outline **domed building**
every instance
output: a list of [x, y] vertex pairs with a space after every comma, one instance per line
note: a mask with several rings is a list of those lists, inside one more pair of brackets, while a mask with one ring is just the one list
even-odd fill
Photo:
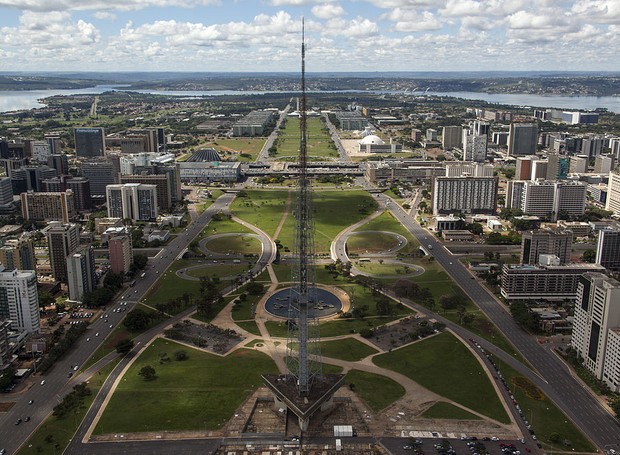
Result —
[[369, 134], [364, 137], [360, 140], [359, 145], [359, 152], [372, 153], [394, 153], [402, 151], [402, 145], [394, 143], [390, 140], [390, 144], [386, 144], [385, 141], [378, 136], [373, 134]]

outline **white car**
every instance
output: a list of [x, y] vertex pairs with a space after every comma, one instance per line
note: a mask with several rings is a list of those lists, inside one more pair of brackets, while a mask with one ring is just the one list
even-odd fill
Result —
[[43, 385], [45, 384], [45, 380], [42, 380], [40, 384]]

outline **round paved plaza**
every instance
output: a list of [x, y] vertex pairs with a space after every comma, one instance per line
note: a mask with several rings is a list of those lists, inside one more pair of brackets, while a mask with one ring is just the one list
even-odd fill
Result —
[[[312, 317], [324, 318], [335, 314], [343, 310], [343, 303], [339, 297], [334, 293], [324, 288], [315, 287], [311, 289], [311, 300], [315, 302], [309, 310], [309, 316]], [[296, 298], [296, 291], [292, 288], [286, 288], [278, 291], [269, 297], [265, 303], [265, 308], [267, 312], [275, 316], [283, 318], [287, 318], [289, 309], [289, 301]]]

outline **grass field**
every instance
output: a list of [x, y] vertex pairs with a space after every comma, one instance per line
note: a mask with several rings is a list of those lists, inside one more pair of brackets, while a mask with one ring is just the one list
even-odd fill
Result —
[[255, 161], [265, 142], [265, 138], [218, 138], [215, 142], [211, 142], [206, 145], [217, 150], [224, 159], [229, 159], [242, 162]]
[[387, 407], [405, 395], [405, 389], [398, 383], [387, 377], [371, 373], [358, 370], [350, 370], [345, 377], [345, 383], [353, 385], [353, 389], [373, 411], [377, 412]]
[[[95, 430], [95, 434], [103, 434], [123, 432], [205, 430], [221, 428], [250, 393], [262, 383], [260, 375], [264, 373], [278, 373], [275, 364], [264, 354], [251, 350], [241, 349], [223, 358], [160, 338], [147, 348], [129, 369], [120, 383], [105, 410]], [[157, 377], [151, 381], [145, 381], [137, 374], [144, 365], [150, 365], [155, 369]], [[174, 353], [180, 350], [187, 352], [189, 358], [184, 361], [174, 361]], [[171, 360], [161, 362], [164, 354]]]
[[380, 367], [393, 370], [405, 375], [430, 390], [484, 415], [504, 423], [509, 423], [510, 421], [490, 381], [479, 363], [463, 344], [450, 333], [446, 332], [440, 334], [406, 347], [373, 358], [374, 363]]
[[[358, 190], [316, 191], [313, 195], [313, 212], [315, 219], [315, 248], [317, 253], [328, 253], [331, 242], [337, 234], [350, 225], [362, 219], [376, 209], [376, 203], [368, 193]], [[233, 203], [231, 209], [236, 216], [260, 228], [269, 235], [273, 236], [284, 214], [289, 191], [285, 190], [257, 190], [247, 192], [247, 197], [238, 197]], [[295, 199], [295, 193], [291, 191], [291, 208], [285, 220], [278, 238], [281, 242], [284, 249], [283, 253], [293, 248], [294, 228], [294, 219], [293, 214]]]
[[[324, 124], [320, 118], [311, 117], [307, 119], [307, 152], [309, 161], [320, 161], [338, 157], [338, 153]], [[300, 131], [299, 120], [295, 118], [288, 118], [284, 129], [280, 131], [277, 141], [276, 150], [276, 155], [279, 160], [294, 161], [298, 160]]]
[[396, 237], [387, 233], [379, 232], [372, 233], [370, 232], [361, 232], [351, 235], [347, 240], [347, 251], [350, 253], [362, 255], [370, 253], [378, 253], [386, 251], [399, 245], [399, 243]]
[[82, 420], [95, 398], [104, 381], [117, 364], [120, 358], [107, 365], [88, 380], [88, 387], [92, 393], [86, 397], [83, 404], [75, 413], [60, 419], [50, 415], [36, 430], [17, 453], [19, 455], [28, 455], [32, 454], [43, 455], [54, 455], [62, 453], [69, 443]]
[[365, 272], [373, 275], [377, 278], [386, 277], [398, 277], [402, 276], [404, 278], [415, 279], [414, 276], [417, 272], [415, 268], [403, 263], [397, 263], [385, 262], [381, 263], [377, 262], [362, 262], [353, 260], [353, 265], [357, 268]]
[[[204, 267], [187, 270], [186, 273], [193, 277], [199, 278], [205, 276], [211, 277], [215, 276], [223, 280], [227, 277], [235, 277], [238, 275], [244, 274], [248, 270], [248, 260], [242, 260], [241, 263], [232, 263], [230, 260], [224, 263], [212, 264], [205, 264]], [[249, 261], [253, 265], [255, 261]], [[188, 279], [183, 281], [189, 281]]]
[[[543, 444], [547, 452], [563, 451], [568, 452], [572, 450], [579, 452], [596, 452], [595, 448], [583, 434], [555, 405], [550, 399], [545, 396], [530, 382], [510, 366], [495, 357], [494, 360], [519, 405], [535, 432], [539, 441]], [[560, 436], [561, 441], [567, 440], [571, 442], [571, 446], [566, 446], [561, 443], [551, 443], [550, 436], [555, 433]]]
[[419, 247], [419, 243], [389, 211], [384, 211], [381, 215], [377, 217], [360, 227], [355, 231], [364, 231], [368, 230], [375, 231], [385, 231], [397, 233], [405, 237], [409, 243], [397, 252], [402, 253], [411, 253]]
[[173, 263], [151, 288], [143, 300], [146, 304], [153, 305], [162, 302], [167, 302], [168, 300], [180, 298], [185, 292], [198, 296], [200, 285], [199, 281], [193, 281], [184, 279], [177, 276], [175, 272], [183, 268], [198, 264], [196, 261], [180, 260]]
[[354, 362], [362, 359], [379, 351], [353, 338], [347, 338], [330, 341], [324, 341], [320, 342], [320, 347], [322, 356], [337, 359]]
[[436, 419], [470, 420], [480, 420], [480, 417], [463, 409], [446, 402], [437, 402], [428, 409], [421, 416], [425, 418]]
[[236, 236], [230, 236], [212, 239], [206, 242], [205, 247], [212, 252], [224, 254], [228, 253], [235, 254], [260, 254], [262, 250], [262, 246], [260, 240], [256, 237], [240, 234]]

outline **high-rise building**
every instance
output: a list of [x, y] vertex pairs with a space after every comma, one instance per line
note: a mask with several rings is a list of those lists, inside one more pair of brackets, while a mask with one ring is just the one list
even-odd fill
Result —
[[48, 244], [49, 256], [52, 273], [55, 279], [62, 282], [67, 282], [67, 263], [66, 258], [75, 252], [79, 246], [80, 239], [79, 228], [77, 224], [70, 224], [52, 223], [46, 232]]
[[612, 171], [609, 175], [608, 188], [607, 197], [605, 205], [606, 210], [614, 212], [614, 214], [619, 215], [620, 213], [620, 173], [617, 171]]
[[433, 210], [435, 215], [459, 212], [466, 213], [495, 214], [497, 203], [498, 181], [498, 177], [476, 177], [462, 176], [460, 177], [436, 177], [434, 181], [433, 196]]
[[532, 155], [531, 156], [517, 157], [516, 161], [515, 180], [530, 180], [532, 175], [532, 167], [533, 162], [539, 160], [539, 156]]
[[460, 126], [444, 126], [442, 132], [442, 146], [444, 150], [449, 150], [455, 148], [460, 148], [462, 145], [462, 134], [463, 128]]
[[11, 324], [9, 320], [4, 320], [0, 318], [0, 369], [6, 368], [11, 362], [11, 347], [9, 341], [9, 333], [11, 330]]
[[172, 188], [171, 175], [169, 174], [153, 175], [143, 174], [145, 175], [121, 175], [120, 180], [120, 184], [137, 183], [153, 185], [157, 188], [157, 198], [158, 208], [162, 210], [169, 210], [172, 206]]
[[573, 235], [572, 231], [568, 230], [540, 229], [540, 230], [527, 231], [522, 233], [521, 256], [521, 264], [538, 265], [540, 262], [540, 255], [553, 255], [558, 257], [561, 264], [565, 264], [570, 262], [573, 239]]
[[11, 174], [12, 180], [19, 180], [23, 181], [20, 187], [25, 188], [24, 191], [33, 191], [38, 192], [43, 191], [42, 184], [43, 180], [55, 177], [57, 174], [56, 170], [47, 166], [23, 166], [18, 169], [12, 170]]
[[96, 283], [94, 253], [92, 246], [83, 246], [78, 248], [75, 252], [66, 257], [67, 267], [67, 279], [69, 290], [69, 298], [74, 301], [81, 302], [85, 293], [90, 293], [95, 289]]
[[126, 273], [128, 272], [133, 261], [133, 254], [131, 242], [131, 238], [128, 234], [123, 236], [116, 236], [109, 239], [108, 242], [109, 255], [111, 271], [115, 273]]
[[614, 165], [614, 161], [613, 156], [609, 155], [599, 155], [595, 157], [594, 173], [607, 174], [612, 170]]
[[51, 179], [43, 180], [44, 191], [49, 192], [61, 192], [69, 189], [73, 192], [74, 206], [77, 211], [86, 211], [92, 209], [92, 200], [90, 192], [90, 183], [88, 179], [84, 177], [74, 177], [68, 175], [64, 175]]
[[569, 173], [586, 173], [588, 169], [589, 162], [589, 158], [585, 155], [578, 155], [572, 156], [570, 158]]
[[131, 219], [138, 221], [151, 221], [157, 218], [158, 211], [157, 190], [157, 186], [137, 183], [128, 183], [117, 185], [108, 185], [106, 189], [106, 199], [107, 203], [108, 217], [113, 218]]
[[36, 260], [34, 250], [34, 245], [32, 239], [27, 235], [23, 235], [18, 238], [6, 239], [0, 249], [0, 264], [4, 265], [6, 271], [13, 270], [36, 270]]
[[597, 245], [596, 258], [595, 263], [599, 264], [608, 269], [614, 271], [620, 271], [620, 230], [616, 229], [600, 229]]
[[4, 267], [0, 265], [0, 320], [7, 319], [11, 322], [11, 329], [22, 332], [23, 331], [31, 334], [40, 332], [40, 321], [36, 272], [30, 270], [18, 271], [20, 270], [5, 271]]
[[64, 192], [42, 192], [38, 193], [30, 192], [21, 193], [22, 215], [25, 220], [52, 221], [60, 221], [67, 224], [76, 214], [73, 193], [70, 189]]
[[546, 180], [563, 180], [567, 178], [569, 170], [570, 159], [566, 156], [560, 155], [557, 153], [549, 153], [547, 160], [548, 162]]
[[[538, 180], [536, 181], [525, 181], [522, 187], [521, 198], [521, 210], [526, 214], [549, 219], [555, 221], [560, 217], [561, 219], [572, 216], [580, 216], [584, 214], [587, 189], [586, 183], [575, 181], [564, 181], [554, 182]], [[511, 201], [517, 199], [519, 194], [511, 193]]]
[[616, 392], [620, 391], [620, 282], [600, 273], [584, 273], [580, 279], [577, 291], [577, 299], [574, 309], [574, 316], [571, 345], [583, 361], [583, 365], [600, 380], [606, 383], [612, 391]]
[[46, 135], [45, 140], [48, 144], [51, 154], [54, 155], [60, 154], [62, 153], [62, 149], [60, 137], [56, 136], [47, 136]]
[[106, 186], [118, 183], [118, 174], [115, 170], [114, 166], [111, 162], [103, 160], [105, 161], [93, 161], [83, 162], [81, 165], [81, 170], [82, 176], [89, 179], [91, 196], [99, 200], [104, 201], [106, 194]]
[[522, 201], [526, 180], [509, 180], [507, 184], [505, 202], [505, 207], [512, 209], [521, 209]]
[[104, 128], [74, 128], [75, 149], [77, 157], [101, 157], [105, 155], [105, 143]]
[[532, 170], [530, 180], [544, 179], [546, 178], [548, 166], [548, 162], [545, 160], [537, 160], [532, 162]]
[[461, 162], [455, 161], [445, 165], [445, 176], [450, 177], [470, 176], [473, 177], [494, 177], [494, 168], [492, 164], [484, 164], [468, 162]]
[[477, 135], [463, 134], [463, 160], [466, 161], [480, 162], [481, 163], [485, 161], [487, 156], [487, 135]]
[[471, 131], [474, 136], [486, 136], [486, 138], [485, 139], [489, 137], [491, 133], [490, 130], [490, 123], [486, 121], [476, 120], [475, 120], [472, 125]]
[[5, 206], [13, 202], [13, 192], [12, 187], [11, 178], [7, 177], [0, 177], [0, 206]]
[[531, 155], [535, 154], [538, 140], [538, 129], [536, 124], [530, 123], [511, 123], [509, 131], [508, 146], [508, 155], [512, 156], [523, 155]]
[[56, 169], [58, 175], [65, 175], [69, 174], [69, 168], [68, 159], [66, 154], [52, 154], [47, 160], [47, 165], [52, 168]]
[[603, 149], [604, 138], [597, 136], [582, 137], [581, 153], [591, 158], [595, 157], [601, 154]]

